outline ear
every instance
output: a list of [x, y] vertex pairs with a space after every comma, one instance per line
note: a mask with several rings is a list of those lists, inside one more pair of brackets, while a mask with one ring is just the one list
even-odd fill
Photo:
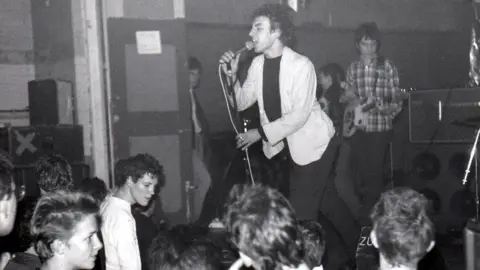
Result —
[[372, 229], [370, 234], [370, 238], [374, 247], [378, 249], [378, 240], [376, 236], [375, 230], [373, 229]]
[[55, 239], [51, 245], [52, 252], [58, 254], [63, 255], [65, 253], [66, 245], [64, 242], [58, 239]]
[[126, 182], [127, 186], [131, 186], [135, 184], [132, 177], [128, 177]]
[[276, 29], [273, 29], [273, 33], [272, 33], [275, 37], [279, 39], [281, 36], [281, 32], [280, 28], [277, 27]]
[[428, 248], [427, 249], [427, 253], [431, 251], [435, 245], [436, 244], [434, 240], [432, 240]]

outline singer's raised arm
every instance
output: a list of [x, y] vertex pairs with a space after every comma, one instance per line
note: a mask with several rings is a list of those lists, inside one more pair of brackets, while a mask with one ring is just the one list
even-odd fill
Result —
[[[255, 88], [256, 87], [255, 80], [256, 75], [260, 70], [261, 66], [259, 62], [259, 57], [255, 57], [255, 58], [252, 62], [250, 68], [249, 66], [248, 73], [246, 79], [242, 86], [237, 79], [234, 85], [234, 90], [238, 108], [239, 111], [243, 111], [253, 105], [257, 100], [257, 92]], [[231, 104], [233, 101], [231, 98]]]

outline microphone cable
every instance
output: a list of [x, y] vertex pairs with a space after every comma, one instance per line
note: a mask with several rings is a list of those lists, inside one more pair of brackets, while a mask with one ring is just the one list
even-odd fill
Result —
[[[230, 106], [229, 98], [228, 97], [227, 88], [223, 79], [222, 74], [221, 65], [223, 64], [219, 64], [218, 67], [218, 71], [219, 79], [221, 84], [222, 90], [226, 104], [227, 109], [229, 118], [232, 125], [234, 129], [236, 135], [240, 134], [240, 133], [235, 124]], [[245, 157], [247, 163], [248, 173], [250, 177], [251, 184], [255, 184], [255, 180], [253, 175], [253, 171], [252, 171], [248, 148], [244, 149], [246, 159]], [[233, 95], [234, 103], [236, 98], [235, 96], [234, 96]], [[244, 131], [247, 131], [245, 126]], [[233, 89], [234, 85], [232, 85]], [[238, 106], [236, 109], [238, 110]]]

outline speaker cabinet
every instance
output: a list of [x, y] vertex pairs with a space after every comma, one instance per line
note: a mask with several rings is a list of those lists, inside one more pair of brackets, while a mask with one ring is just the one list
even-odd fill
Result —
[[73, 87], [71, 82], [49, 79], [43, 80], [28, 81], [28, 94], [29, 100], [30, 122], [31, 125], [45, 125], [68, 124], [76, 124], [76, 106], [74, 96]]
[[2, 138], [0, 142], [4, 148], [9, 153], [12, 160], [15, 165], [31, 165], [37, 162], [39, 158], [47, 154], [53, 153], [61, 155], [70, 163], [84, 163], [83, 130], [81, 126], [65, 125], [47, 125], [45, 126], [10, 127], [0, 130], [0, 135]]
[[422, 193], [430, 199], [432, 203], [432, 208], [435, 214], [437, 229], [440, 233], [445, 232], [451, 229], [462, 229], [466, 221], [475, 215], [475, 206], [474, 202], [475, 190], [475, 165], [473, 162], [467, 183], [463, 185], [462, 181], [466, 169], [471, 148], [470, 144], [432, 144], [428, 145], [414, 144], [410, 144], [407, 148], [407, 154], [405, 174], [394, 181], [396, 186], [409, 186]]
[[409, 106], [410, 141], [413, 143], [428, 143], [432, 142], [441, 143], [472, 143], [475, 137], [474, 131], [480, 124], [480, 88], [462, 88], [460, 89], [449, 89], [427, 90], [414, 91], [410, 93]]

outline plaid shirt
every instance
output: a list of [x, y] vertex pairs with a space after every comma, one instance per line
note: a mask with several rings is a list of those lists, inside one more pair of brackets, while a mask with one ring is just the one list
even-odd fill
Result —
[[[381, 60], [385, 65], [378, 64], [380, 56], [373, 60], [368, 64], [362, 59], [354, 62], [350, 65], [347, 71], [347, 89], [355, 91], [356, 96], [361, 99], [370, 97], [382, 104], [382, 108], [389, 112], [384, 112], [374, 108], [368, 112], [368, 121], [365, 130], [367, 132], [381, 132], [393, 129], [392, 120], [402, 109], [403, 100], [400, 98], [401, 94], [399, 86], [399, 79], [397, 69], [391, 61], [387, 59]], [[375, 84], [375, 76], [377, 80]]]

